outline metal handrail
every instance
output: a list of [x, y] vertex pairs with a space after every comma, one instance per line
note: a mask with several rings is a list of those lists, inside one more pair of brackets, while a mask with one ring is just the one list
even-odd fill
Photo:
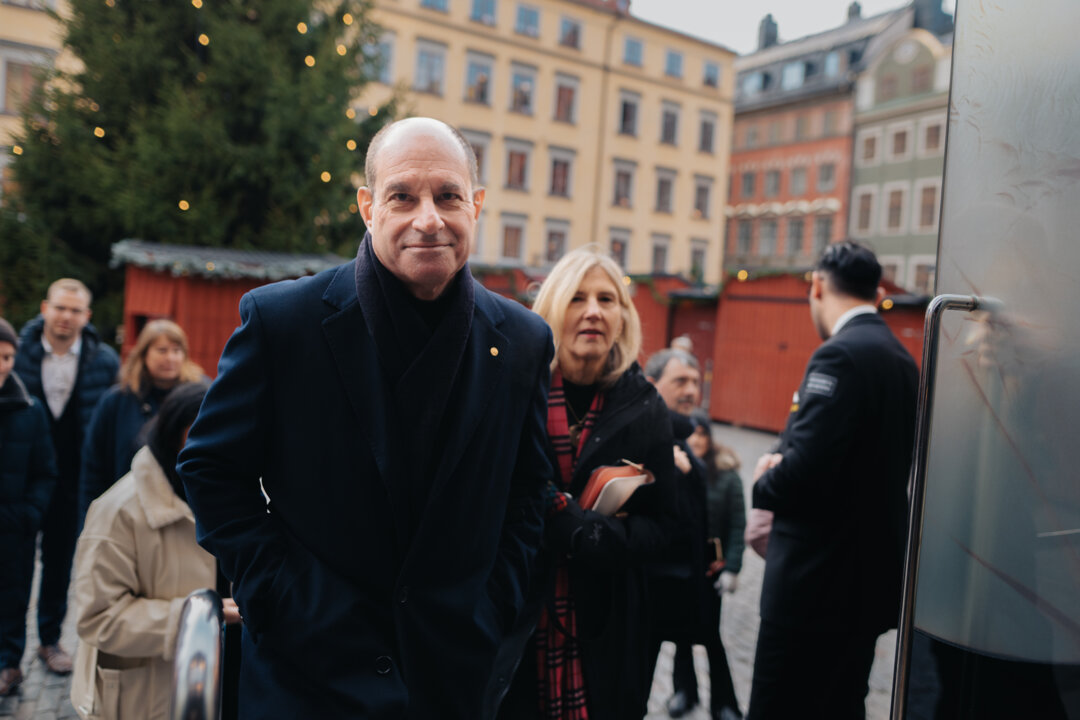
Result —
[[904, 717], [906, 703], [907, 667], [910, 661], [913, 625], [913, 606], [918, 573], [927, 468], [939, 333], [945, 310], [962, 310], [970, 312], [988, 305], [995, 305], [994, 301], [967, 295], [946, 295], [936, 296], [926, 308], [922, 367], [919, 381], [916, 430], [911, 475], [910, 515], [900, 618], [898, 626], [896, 653], [894, 669], [891, 718], [895, 719]]
[[221, 597], [212, 589], [201, 589], [188, 594], [182, 609], [174, 657], [174, 669], [169, 716], [169, 720], [220, 720], [224, 643], [224, 615]]

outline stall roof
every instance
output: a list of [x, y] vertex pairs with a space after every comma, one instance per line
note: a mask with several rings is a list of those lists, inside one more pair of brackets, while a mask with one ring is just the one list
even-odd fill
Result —
[[298, 254], [252, 250], [161, 244], [132, 239], [126, 239], [113, 244], [110, 267], [129, 265], [169, 273], [175, 276], [193, 275], [202, 277], [226, 279], [251, 278], [272, 281], [309, 275], [347, 262], [344, 258], [331, 254]]

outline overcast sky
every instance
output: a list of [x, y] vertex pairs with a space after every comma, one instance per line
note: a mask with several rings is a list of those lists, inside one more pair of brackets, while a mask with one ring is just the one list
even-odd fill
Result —
[[[722, 45], [740, 54], [752, 53], [756, 48], [759, 23], [766, 14], [771, 13], [777, 23], [781, 42], [830, 29], [846, 22], [849, 0], [631, 0], [631, 14], [651, 22], [669, 27]], [[863, 18], [903, 6], [903, 0], [861, 0]], [[944, 0], [943, 5], [946, 12], [953, 13], [956, 0]]]

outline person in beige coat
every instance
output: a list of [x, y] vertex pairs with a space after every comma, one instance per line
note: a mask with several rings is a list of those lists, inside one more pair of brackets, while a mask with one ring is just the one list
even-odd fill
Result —
[[[194, 519], [175, 471], [176, 458], [205, 393], [203, 384], [189, 383], [172, 390], [149, 429], [148, 444], [137, 452], [130, 471], [90, 506], [77, 548], [75, 581], [77, 629], [81, 641], [77, 652], [71, 696], [75, 709], [84, 720], [158, 719], [167, 717], [173, 669], [173, 657], [181, 610], [185, 597], [195, 589], [216, 587], [216, 560], [196, 544]], [[239, 621], [234, 602], [226, 600], [226, 621]]]

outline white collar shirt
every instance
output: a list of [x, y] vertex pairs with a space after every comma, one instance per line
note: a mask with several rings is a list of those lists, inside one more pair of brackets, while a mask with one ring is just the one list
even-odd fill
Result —
[[77, 377], [79, 357], [81, 350], [81, 335], [77, 338], [67, 353], [60, 355], [55, 353], [51, 345], [43, 334], [41, 342], [45, 352], [42, 360], [41, 369], [42, 388], [51, 413], [56, 420], [61, 416], [73, 392]]
[[840, 316], [834, 325], [831, 332], [830, 337], [835, 335], [853, 318], [860, 315], [877, 313], [876, 306], [869, 304], [861, 304], [851, 308]]

